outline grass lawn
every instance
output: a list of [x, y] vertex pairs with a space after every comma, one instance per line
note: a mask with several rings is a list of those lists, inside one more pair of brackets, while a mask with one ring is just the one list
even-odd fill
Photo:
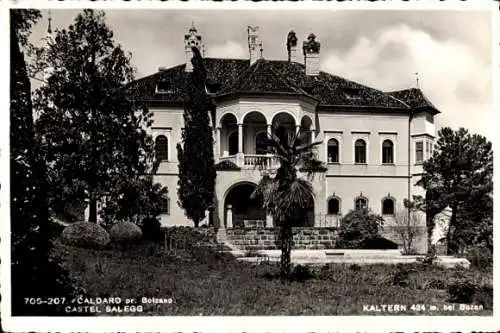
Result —
[[[459, 310], [459, 304], [454, 304], [454, 310], [444, 311], [444, 305], [450, 306], [446, 286], [448, 282], [460, 276], [466, 276], [482, 285], [492, 285], [492, 271], [481, 272], [473, 269], [466, 271], [433, 267], [425, 268], [421, 265], [411, 265], [412, 271], [407, 275], [395, 266], [379, 265], [356, 266], [346, 265], [332, 265], [314, 268], [315, 277], [303, 282], [284, 283], [274, 277], [278, 272], [277, 264], [262, 264], [255, 266], [251, 264], [238, 262], [229, 255], [199, 249], [193, 252], [178, 252], [176, 256], [166, 254], [152, 244], [144, 243], [125, 250], [88, 250], [58, 244], [55, 249], [62, 257], [71, 275], [90, 297], [109, 297], [136, 298], [139, 305], [142, 297], [172, 298], [172, 304], [143, 304], [143, 312], [136, 315], [393, 315], [492, 315], [492, 297], [479, 292], [474, 299], [475, 304], [483, 304], [483, 310], [475, 311]], [[390, 304], [398, 304], [407, 306], [407, 311], [397, 312], [377, 312], [375, 307], [371, 307], [369, 312], [362, 306], [381, 306]], [[425, 304], [425, 310], [412, 309], [411, 305]], [[428, 306], [436, 306], [437, 310], [430, 310]]]

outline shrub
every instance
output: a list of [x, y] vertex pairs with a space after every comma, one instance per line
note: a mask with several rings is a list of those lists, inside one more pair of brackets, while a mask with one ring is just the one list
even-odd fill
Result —
[[396, 286], [405, 287], [409, 286], [409, 276], [412, 271], [413, 273], [413, 269], [407, 265], [403, 264], [398, 264], [389, 274], [384, 280], [384, 284], [389, 285]]
[[435, 289], [445, 289], [446, 287], [446, 283], [444, 280], [436, 278], [432, 278], [424, 282], [423, 288], [424, 290]]
[[66, 227], [63, 231], [61, 235], [61, 241], [63, 244], [86, 248], [94, 249], [98, 249], [103, 248], [109, 244], [110, 240], [109, 235], [104, 228], [95, 223], [89, 222], [76, 222]]
[[493, 309], [493, 289], [492, 285], [483, 285], [477, 290], [473, 298], [474, 303], [480, 304], [483, 305], [484, 309], [488, 309], [489, 310]]
[[417, 261], [423, 265], [426, 266], [432, 266], [435, 262], [437, 259], [437, 253], [435, 245], [431, 245], [427, 253], [424, 257], [421, 257], [417, 258]]
[[381, 238], [379, 234], [379, 230], [383, 225], [383, 218], [379, 215], [373, 213], [367, 209], [361, 209], [357, 210], [351, 210], [343, 219], [339, 233], [339, 238], [337, 246], [341, 248], [365, 248], [371, 244], [377, 239]]
[[472, 303], [475, 294], [477, 289], [478, 289], [476, 284], [470, 280], [466, 278], [458, 278], [453, 281], [448, 285], [448, 289], [449, 301], [453, 303]]
[[242, 169], [239, 167], [234, 163], [230, 161], [226, 160], [224, 161], [222, 161], [216, 164], [215, 165], [215, 170], [220, 171], [238, 171]]
[[307, 280], [315, 278], [315, 275], [308, 266], [304, 266], [299, 264], [300, 265], [295, 266], [292, 272], [291, 276], [291, 280], [299, 282], [304, 282]]
[[493, 255], [492, 251], [488, 248], [484, 246], [480, 246], [473, 249], [468, 253], [466, 257], [470, 262], [472, 266], [481, 270], [488, 269], [493, 266]]
[[144, 238], [154, 241], [161, 241], [165, 238], [161, 230], [161, 224], [158, 220], [157, 218], [147, 217], [149, 218], [144, 218], [141, 224], [141, 228]]
[[114, 225], [110, 230], [110, 237], [113, 242], [116, 243], [128, 244], [138, 242], [142, 237], [142, 232], [140, 228], [135, 224], [131, 222], [126, 221], [124, 222], [120, 222]]

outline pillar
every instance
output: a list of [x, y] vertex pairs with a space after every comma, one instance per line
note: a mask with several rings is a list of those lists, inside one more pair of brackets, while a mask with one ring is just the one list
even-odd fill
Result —
[[238, 124], [238, 153], [243, 153], [243, 124], [239, 123], [241, 124]]
[[272, 131], [272, 126], [271, 124], [267, 124], [267, 133], [268, 137], [271, 137]]
[[270, 214], [266, 214], [266, 228], [272, 228], [273, 226], [273, 218]]
[[221, 129], [222, 128], [218, 127], [216, 129], [216, 158], [217, 160], [220, 158], [221, 154]]
[[296, 125], [296, 133], [299, 133], [301, 125]]
[[311, 142], [312, 144], [315, 140], [315, 130], [313, 129], [310, 130], [311, 136]]
[[228, 205], [227, 207], [226, 214], [226, 228], [230, 229], [231, 228], [233, 227], [233, 223], [232, 221], [233, 217], [232, 210], [232, 205]]

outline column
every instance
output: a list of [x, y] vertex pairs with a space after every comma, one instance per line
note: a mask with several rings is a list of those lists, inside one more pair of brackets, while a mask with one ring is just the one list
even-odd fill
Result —
[[229, 229], [233, 227], [233, 223], [232, 221], [233, 217], [232, 210], [232, 205], [228, 205], [226, 211], [226, 228]]
[[273, 226], [273, 218], [270, 214], [266, 214], [266, 228], [272, 228]]
[[221, 154], [221, 129], [222, 128], [218, 127], [216, 129], [216, 158], [217, 160], [220, 158]]
[[301, 125], [296, 125], [296, 133], [299, 133]]
[[315, 140], [315, 130], [313, 129], [310, 130], [311, 136], [311, 142], [312, 144]]
[[267, 133], [268, 137], [270, 137], [272, 133], [272, 126], [271, 124], [267, 124]]
[[238, 153], [243, 153], [243, 124], [239, 123], [241, 124], [238, 124]]

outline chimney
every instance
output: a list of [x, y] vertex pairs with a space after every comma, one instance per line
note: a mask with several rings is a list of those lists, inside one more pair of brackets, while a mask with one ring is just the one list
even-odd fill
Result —
[[307, 41], [303, 41], [303, 49], [305, 64], [306, 71], [306, 75], [310, 76], [314, 76], [319, 75], [320, 67], [319, 69], [320, 60], [319, 56], [320, 48], [320, 43], [315, 40], [316, 36], [312, 33], [307, 37]]
[[288, 61], [291, 62], [299, 62], [299, 60], [297, 52], [297, 44], [298, 38], [297, 40], [296, 33], [292, 30], [288, 33], [287, 40], [287, 44], [286, 42], [288, 54]]
[[185, 59], [186, 63], [185, 72], [192, 72], [193, 68], [191, 61], [193, 56], [192, 47], [197, 47], [203, 55], [204, 48], [201, 35], [198, 32], [193, 23], [187, 34], [186, 33], [184, 37], [185, 53]]
[[260, 58], [262, 57], [262, 44], [259, 40], [258, 33], [259, 27], [257, 26], [248, 26], [247, 33], [248, 31], [248, 43], [250, 59], [250, 67], [254, 63]]

